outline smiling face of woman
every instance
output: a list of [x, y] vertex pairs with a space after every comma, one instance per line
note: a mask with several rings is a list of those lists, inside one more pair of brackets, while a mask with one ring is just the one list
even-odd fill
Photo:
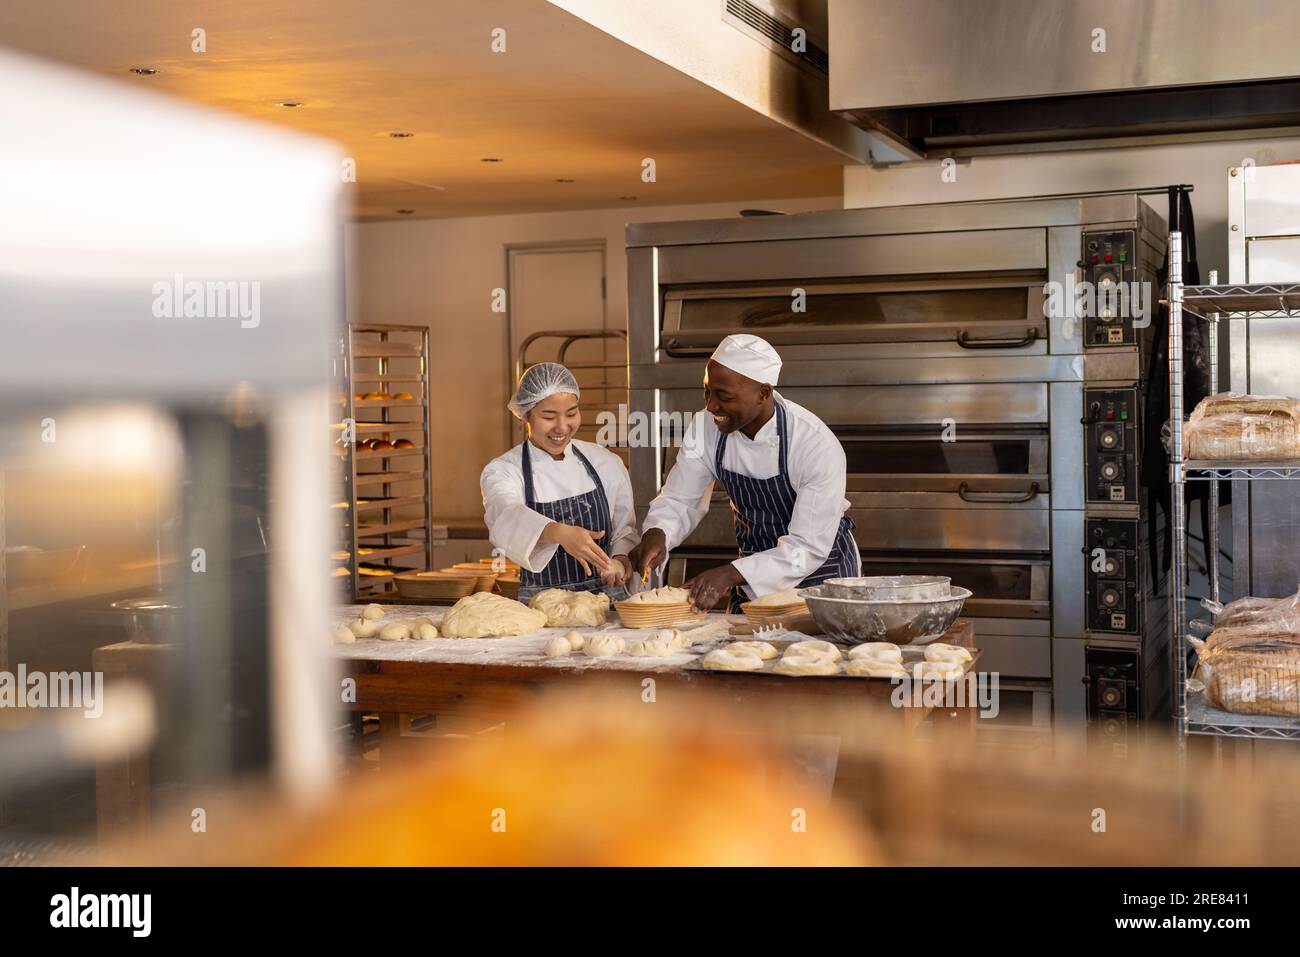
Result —
[[545, 398], [530, 410], [525, 419], [529, 437], [533, 444], [554, 457], [561, 457], [582, 423], [577, 396], [571, 393], [558, 393]]

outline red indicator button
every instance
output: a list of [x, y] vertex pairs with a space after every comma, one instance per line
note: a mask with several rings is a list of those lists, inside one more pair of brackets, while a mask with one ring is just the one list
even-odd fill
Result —
[[1106, 420], [1113, 420], [1115, 414], [1113, 410], [1108, 410], [1106, 413]]
[[1105, 262], [1109, 263], [1112, 259], [1112, 255], [1110, 254], [1105, 254], [1104, 258]]

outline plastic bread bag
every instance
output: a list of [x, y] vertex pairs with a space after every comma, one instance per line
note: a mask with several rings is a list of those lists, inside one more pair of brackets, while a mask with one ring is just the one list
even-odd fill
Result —
[[1286, 717], [1300, 717], [1300, 645], [1281, 648], [1244, 650], [1234, 649], [1214, 649], [1201, 652], [1192, 680], [1188, 684], [1189, 690], [1203, 689], [1207, 699], [1216, 708], [1235, 713], [1268, 715]]
[[1265, 598], [1250, 596], [1235, 600], [1222, 607], [1216, 616], [1215, 625], [1225, 627], [1243, 625], [1266, 619], [1290, 620], [1300, 622], [1300, 591], [1293, 595], [1280, 598]]
[[1184, 431], [1184, 453], [1187, 458], [1199, 460], [1244, 460], [1289, 459], [1300, 457], [1300, 401], [1284, 396], [1257, 396], [1228, 392], [1210, 396], [1201, 401], [1190, 415]]

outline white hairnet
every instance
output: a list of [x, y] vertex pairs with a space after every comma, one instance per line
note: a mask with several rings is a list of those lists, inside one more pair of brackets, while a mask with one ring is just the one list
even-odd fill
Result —
[[534, 406], [549, 396], [560, 393], [571, 393], [576, 396], [580, 395], [579, 385], [572, 373], [562, 364], [550, 362], [542, 362], [530, 367], [521, 378], [514, 394], [508, 404], [509, 409], [515, 417], [522, 420]]

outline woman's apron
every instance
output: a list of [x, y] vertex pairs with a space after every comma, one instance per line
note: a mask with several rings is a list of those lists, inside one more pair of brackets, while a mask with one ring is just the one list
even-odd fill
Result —
[[[728, 434], [720, 435], [715, 458], [715, 472], [730, 498], [738, 546], [742, 557], [777, 547], [779, 538], [787, 534], [795, 506], [796, 492], [788, 476], [787, 463], [786, 414], [781, 401], [776, 401], [777, 431], [779, 447], [779, 473], [771, 478], [758, 479], [725, 469], [722, 465]], [[858, 577], [861, 573], [860, 554], [852, 534], [855, 523], [845, 514], [841, 518], [833, 547], [824, 562], [800, 582], [798, 587], [807, 587], [835, 577]], [[733, 591], [730, 610], [738, 613], [743, 594], [738, 588]]]
[[[547, 502], [536, 502], [530, 455], [530, 442], [525, 440], [522, 447], [522, 469], [524, 480], [525, 502], [529, 508], [558, 523], [578, 526], [592, 532], [604, 530], [605, 536], [596, 542], [608, 554], [614, 532], [609, 504], [603, 485], [594, 467], [575, 445], [570, 444], [570, 450], [583, 465], [594, 483], [594, 488], [583, 494]], [[587, 574], [577, 560], [558, 547], [552, 558], [542, 571], [535, 573], [521, 568], [518, 600], [525, 605], [538, 591], [553, 588], [575, 591], [607, 592], [615, 599], [623, 597], [623, 589], [606, 589], [598, 573]]]

